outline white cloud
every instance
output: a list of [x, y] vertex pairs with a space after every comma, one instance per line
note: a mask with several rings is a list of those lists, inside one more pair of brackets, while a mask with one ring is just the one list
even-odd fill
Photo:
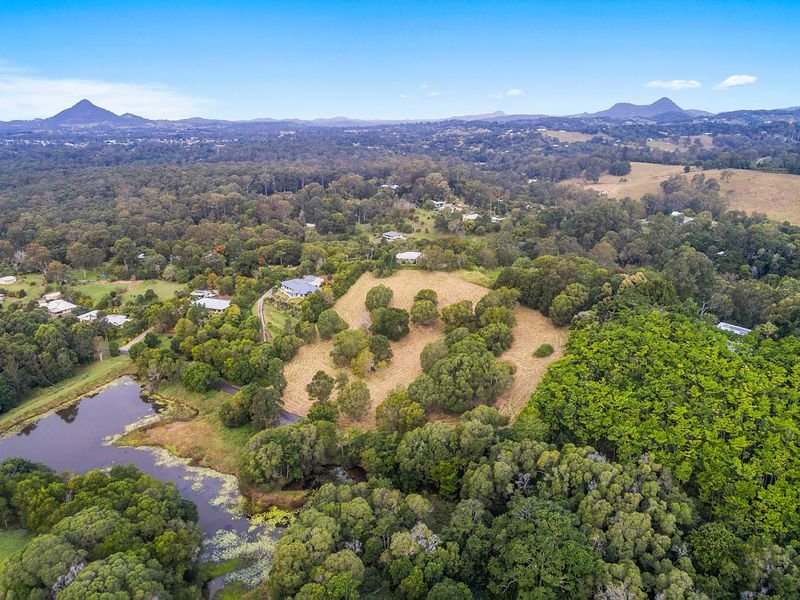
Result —
[[442, 95], [442, 92], [436, 91], [435, 90], [433, 91], [428, 92], [424, 95], [427, 97], [434, 97]]
[[497, 99], [508, 97], [518, 97], [526, 95], [522, 89], [512, 88], [507, 90], [494, 93], [489, 95], [489, 97]]
[[0, 120], [27, 119], [50, 116], [86, 98], [99, 106], [120, 114], [128, 112], [149, 118], [175, 119], [200, 115], [210, 106], [210, 102], [185, 95], [168, 87], [157, 84], [112, 82], [78, 79], [59, 79], [24, 75], [3, 60], [0, 64]]
[[673, 90], [692, 89], [701, 87], [701, 82], [694, 80], [653, 80], [644, 85], [650, 88], [657, 88]]
[[757, 76], [747, 75], [732, 75], [715, 86], [714, 89], [719, 90], [735, 87], [754, 84], [757, 80]]

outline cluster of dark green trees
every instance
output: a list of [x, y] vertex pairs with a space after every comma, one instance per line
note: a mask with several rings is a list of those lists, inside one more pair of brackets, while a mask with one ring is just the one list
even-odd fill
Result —
[[118, 352], [118, 347], [114, 339], [116, 333], [113, 326], [103, 322], [83, 323], [74, 318], [51, 320], [46, 310], [36, 307], [14, 307], [0, 314], [0, 412], [4, 412], [16, 405], [33, 388], [50, 386], [73, 374], [76, 367]]
[[647, 455], [617, 464], [589, 446], [552, 445], [538, 439], [543, 430], [540, 420], [525, 414], [511, 429], [494, 408], [482, 407], [464, 414], [456, 427], [434, 422], [404, 433], [351, 432], [336, 443], [316, 444], [317, 452], [336, 452], [349, 464], [362, 466], [370, 477], [366, 483], [321, 486], [279, 542], [269, 580], [270, 593], [280, 598], [371, 597], [448, 599], [491, 598], [666, 598], [732, 598], [744, 593], [789, 598], [800, 593], [800, 559], [793, 545], [780, 545], [762, 532], [739, 532], [723, 522], [703, 522], [702, 507], [673, 480], [669, 470]]
[[196, 569], [201, 546], [201, 536], [195, 505], [181, 498], [174, 485], [162, 483], [138, 472], [135, 468], [115, 466], [107, 473], [93, 471], [68, 478], [57, 475], [45, 466], [20, 459], [9, 459], [0, 463], [0, 512], [5, 526], [18, 525], [36, 534], [21, 550], [0, 563], [0, 597], [9, 600], [17, 598], [62, 598], [68, 600], [115, 598], [201, 598]]

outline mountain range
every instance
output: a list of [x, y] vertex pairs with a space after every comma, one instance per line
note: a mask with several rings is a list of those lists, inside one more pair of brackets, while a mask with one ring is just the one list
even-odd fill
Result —
[[800, 108], [768, 110], [738, 111], [714, 115], [706, 111], [684, 109], [668, 98], [664, 97], [648, 105], [639, 105], [628, 103], [618, 103], [603, 111], [560, 117], [537, 114], [507, 114], [501, 111], [484, 114], [455, 116], [443, 119], [393, 120], [363, 120], [344, 117], [324, 118], [308, 120], [263, 118], [246, 121], [230, 121], [195, 117], [174, 121], [148, 119], [128, 113], [118, 115], [85, 99], [53, 116], [46, 118], [0, 122], [0, 131], [24, 130], [31, 131], [45, 131], [124, 128], [131, 129], [149, 128], [154, 129], [183, 129], [199, 127], [212, 127], [237, 126], [266, 123], [323, 127], [363, 127], [451, 121], [494, 122], [534, 121], [551, 118], [608, 121], [636, 121], [661, 123], [687, 121], [711, 117], [726, 117], [740, 119], [751, 117], [767, 118], [771, 115], [784, 114], [800, 117]]

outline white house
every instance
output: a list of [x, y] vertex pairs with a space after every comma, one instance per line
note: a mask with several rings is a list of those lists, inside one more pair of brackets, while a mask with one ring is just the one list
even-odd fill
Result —
[[78, 306], [62, 299], [58, 299], [47, 303], [46, 307], [51, 316], [58, 317], [71, 314], [74, 309]]
[[476, 221], [481, 216], [477, 213], [471, 213], [463, 215], [462, 220], [465, 221]]
[[190, 296], [197, 298], [212, 298], [217, 296], [216, 292], [212, 290], [202, 289], [191, 291]]
[[11, 285], [16, 283], [17, 282], [17, 278], [13, 275], [10, 275], [6, 276], [0, 277], [0, 285]]
[[46, 294], [43, 295], [42, 299], [47, 303], [60, 299], [62, 297], [61, 292], [57, 291]]
[[721, 322], [717, 324], [717, 328], [723, 331], [735, 334], [735, 335], [742, 336], [747, 335], [753, 331], [750, 329], [739, 326], [725, 322]]
[[[128, 317], [120, 314], [109, 314], [101, 318], [102, 320], [116, 327], [119, 327], [132, 320]], [[78, 320], [84, 322], [95, 322], [99, 317], [99, 310], [93, 310], [77, 316]]]
[[400, 252], [396, 254], [396, 259], [399, 263], [406, 264], [416, 264], [417, 260], [422, 256], [422, 252], [410, 251]]
[[282, 281], [280, 291], [290, 298], [303, 298], [311, 294], [319, 291], [324, 279], [319, 277], [310, 275], [300, 279], [291, 279]]
[[86, 313], [77, 316], [78, 320], [84, 322], [93, 322], [97, 319], [99, 314], [99, 310], [93, 310]]
[[406, 239], [401, 233], [394, 231], [389, 231], [382, 234], [382, 238], [388, 242], [392, 242]]
[[132, 320], [125, 315], [117, 314], [109, 314], [104, 317], [104, 321], [116, 327], [120, 327]]
[[192, 301], [192, 305], [199, 306], [208, 310], [213, 313], [221, 313], [228, 309], [231, 303], [230, 300], [218, 298], [211, 298], [205, 297]]

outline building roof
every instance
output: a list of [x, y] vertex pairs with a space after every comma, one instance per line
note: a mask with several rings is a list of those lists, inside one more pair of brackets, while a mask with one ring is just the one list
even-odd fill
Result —
[[723, 331], [729, 332], [739, 336], [747, 335], [753, 331], [750, 329], [746, 328], [725, 322], [721, 322], [717, 324], [717, 328]]
[[90, 322], [96, 320], [99, 314], [99, 310], [93, 310], [86, 313], [76, 316], [81, 321], [86, 322]]
[[395, 231], [387, 231], [382, 234], [383, 237], [387, 239], [405, 239], [402, 233]]
[[470, 214], [463, 215], [462, 220], [468, 220], [472, 221], [477, 220], [481, 216], [477, 213], [468, 213]]
[[57, 292], [53, 292], [45, 294], [41, 297], [46, 301], [52, 301], [61, 298], [61, 292], [55, 291]]
[[406, 251], [404, 252], [400, 252], [396, 254], [396, 260], [416, 260], [422, 256], [422, 252], [412, 251]]
[[307, 295], [319, 291], [319, 287], [304, 279], [291, 279], [282, 281], [282, 287], [286, 288], [291, 293], [295, 295]]
[[9, 276], [4, 276], [0, 277], [0, 284], [11, 284], [16, 283], [17, 279], [16, 277], [12, 275], [7, 275]]
[[203, 289], [199, 289], [191, 292], [190, 293], [191, 296], [203, 298], [206, 297], [214, 297], [218, 294], [212, 290]]
[[193, 301], [192, 304], [198, 306], [214, 311], [223, 311], [229, 308], [230, 304], [230, 300], [215, 298], [209, 298], [205, 297]]
[[105, 315], [104, 320], [110, 324], [119, 327], [132, 320], [125, 315], [117, 314]]
[[57, 314], [75, 309], [78, 306], [76, 305], [64, 300], [59, 299], [48, 303], [46, 306], [48, 311], [52, 314]]

